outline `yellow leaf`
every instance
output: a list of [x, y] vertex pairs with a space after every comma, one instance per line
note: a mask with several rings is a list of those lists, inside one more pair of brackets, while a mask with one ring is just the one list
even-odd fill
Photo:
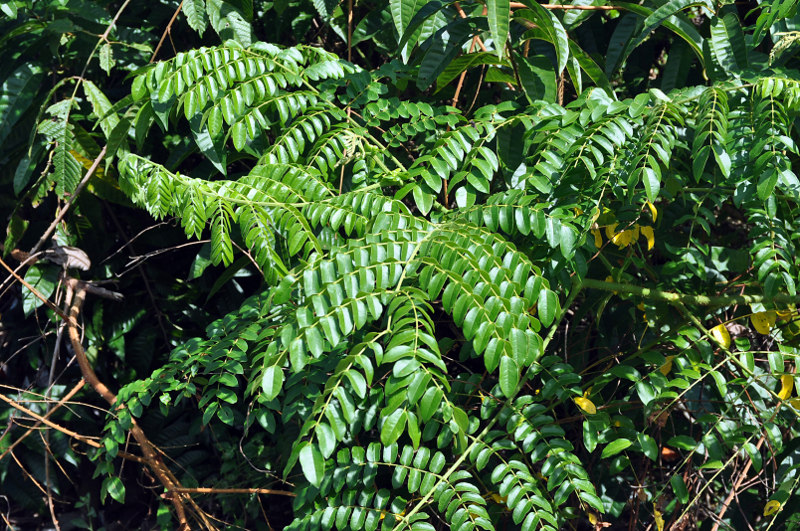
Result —
[[505, 503], [508, 497], [504, 496], [500, 496], [499, 493], [493, 492], [490, 495], [491, 499], [496, 503], [501, 505]]
[[800, 398], [792, 398], [788, 400], [789, 404], [796, 409], [800, 410]]
[[602, 246], [602, 237], [599, 229], [591, 229], [591, 233], [593, 234], [594, 238], [595, 247], [599, 250]]
[[729, 348], [732, 342], [730, 335], [727, 329], [724, 324], [720, 324], [710, 329], [711, 336], [716, 342], [720, 344], [725, 348]]
[[664, 376], [668, 375], [672, 368], [673, 360], [675, 357], [674, 355], [672, 356], [667, 356], [666, 359], [665, 363], [659, 368], [659, 372], [661, 372]]
[[652, 250], [654, 246], [654, 231], [652, 227], [648, 226], [644, 226], [640, 228], [641, 234], [645, 236], [647, 240], [647, 249]]
[[776, 500], [771, 500], [764, 506], [763, 515], [766, 516], [770, 516], [778, 512], [781, 508], [781, 503]]
[[647, 200], [646, 204], [650, 210], [652, 217], [654, 223], [657, 220], [658, 212], [654, 204]]
[[786, 400], [791, 394], [793, 389], [794, 384], [794, 380], [793, 375], [789, 374], [785, 374], [781, 376], [781, 388], [778, 393], [778, 397], [782, 400]]
[[714, 327], [710, 330], [711, 336], [720, 344], [727, 349], [731, 346], [732, 341], [729, 333], [726, 327], [722, 324], [721, 324]]
[[613, 243], [618, 246], [619, 249], [629, 246], [635, 239], [635, 230], [623, 230], [610, 238]]
[[778, 310], [776, 313], [777, 318], [783, 321], [788, 321], [792, 319], [795, 315], [796, 311], [792, 309], [787, 309], [783, 310]]
[[583, 397], [577, 397], [573, 399], [577, 406], [586, 413], [592, 415], [596, 414], [597, 410], [596, 407], [590, 399]]
[[588, 519], [592, 525], [596, 525], [598, 522], [598, 518], [596, 514], [592, 513], [587, 513]]
[[751, 314], [750, 318], [751, 322], [758, 333], [765, 335], [769, 334], [772, 327], [774, 327], [776, 321], [777, 315], [775, 311], [770, 310], [770, 311], [759, 312]]
[[661, 513], [656, 507], [654, 503], [654, 518], [657, 530], [658, 531], [664, 531], [665, 521]]

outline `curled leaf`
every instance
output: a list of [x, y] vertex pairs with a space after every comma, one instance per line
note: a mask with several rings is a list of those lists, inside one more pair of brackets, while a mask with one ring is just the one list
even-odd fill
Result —
[[661, 512], [656, 507], [654, 503], [654, 520], [656, 525], [657, 531], [664, 531], [665, 521]]
[[788, 400], [788, 403], [794, 408], [800, 410], [800, 398], [792, 398]]
[[648, 226], [642, 226], [640, 230], [642, 235], [646, 236], [647, 242], [647, 249], [652, 250], [654, 246], [654, 231], [652, 227]]
[[783, 310], [777, 310], [776, 313], [777, 318], [783, 321], [788, 321], [792, 319], [796, 314], [796, 310], [790, 309]]
[[652, 217], [654, 223], [657, 220], [658, 212], [655, 206], [652, 202], [648, 201], [646, 203], [647, 206], [650, 210]]
[[665, 376], [667, 376], [671, 370], [672, 368], [673, 360], [676, 356], [667, 356], [665, 363], [659, 368], [659, 372]]
[[576, 405], [582, 410], [586, 413], [592, 415], [596, 414], [597, 410], [596, 407], [591, 400], [585, 397], [577, 397], [573, 399]]
[[770, 500], [765, 504], [763, 512], [763, 516], [770, 516], [778, 512], [781, 508], [781, 503], [776, 500]]
[[769, 334], [776, 321], [777, 315], [775, 311], [770, 310], [751, 314], [750, 318], [751, 322], [758, 333], [765, 335]]
[[591, 229], [591, 233], [593, 234], [595, 247], [599, 249], [602, 247], [602, 237], [599, 229]]
[[732, 342], [731, 337], [726, 327], [722, 324], [713, 327], [710, 331], [711, 335], [714, 339], [716, 341], [726, 349], [730, 348]]
[[789, 374], [785, 374], [781, 376], [781, 388], [778, 393], [778, 397], [782, 400], [786, 400], [791, 394], [793, 390], [794, 384], [794, 380], [793, 375]]
[[620, 249], [624, 248], [628, 246], [634, 241], [635, 237], [635, 230], [624, 230], [612, 236], [611, 241]]

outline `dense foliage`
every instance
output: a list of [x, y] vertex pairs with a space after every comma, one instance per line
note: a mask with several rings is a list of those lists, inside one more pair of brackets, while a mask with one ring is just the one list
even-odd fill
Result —
[[181, 5], [77, 0], [0, 2], [4, 62], [0, 67], [1, 208], [8, 222], [3, 261], [10, 273], [2, 285], [0, 485], [7, 524], [119, 528], [141, 521], [144, 528], [435, 529], [690, 528], [785, 528], [798, 524], [799, 398], [793, 398], [799, 332], [797, 306], [800, 189], [796, 123], [800, 108], [797, 3], [778, 0], [756, 4], [676, 0], [610, 4], [580, 0], [566, 6], [496, 0], [482, 2], [185, 0]]

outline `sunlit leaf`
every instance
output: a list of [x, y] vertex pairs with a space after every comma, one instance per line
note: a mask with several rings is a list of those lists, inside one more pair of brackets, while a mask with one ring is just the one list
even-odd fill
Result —
[[750, 315], [750, 319], [753, 326], [757, 332], [764, 335], [769, 335], [776, 322], [777, 315], [775, 311], [770, 310], [768, 311], [757, 312]]
[[596, 414], [597, 412], [596, 406], [594, 404], [590, 399], [583, 397], [575, 397], [573, 399], [576, 405], [587, 414], [592, 415]]
[[720, 324], [710, 329], [711, 336], [715, 341], [726, 349], [730, 348], [732, 342], [730, 334], [724, 324]]
[[789, 374], [783, 374], [780, 379], [781, 383], [781, 387], [778, 393], [778, 397], [782, 400], [786, 400], [791, 394], [793, 390], [794, 384], [794, 379], [793, 375]]

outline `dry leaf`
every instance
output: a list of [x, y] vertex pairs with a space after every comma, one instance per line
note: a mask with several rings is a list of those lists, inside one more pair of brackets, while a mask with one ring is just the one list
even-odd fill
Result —
[[667, 376], [671, 370], [672, 369], [673, 359], [676, 357], [673, 355], [671, 356], [667, 356], [665, 363], [659, 368], [659, 372], [665, 376]]

